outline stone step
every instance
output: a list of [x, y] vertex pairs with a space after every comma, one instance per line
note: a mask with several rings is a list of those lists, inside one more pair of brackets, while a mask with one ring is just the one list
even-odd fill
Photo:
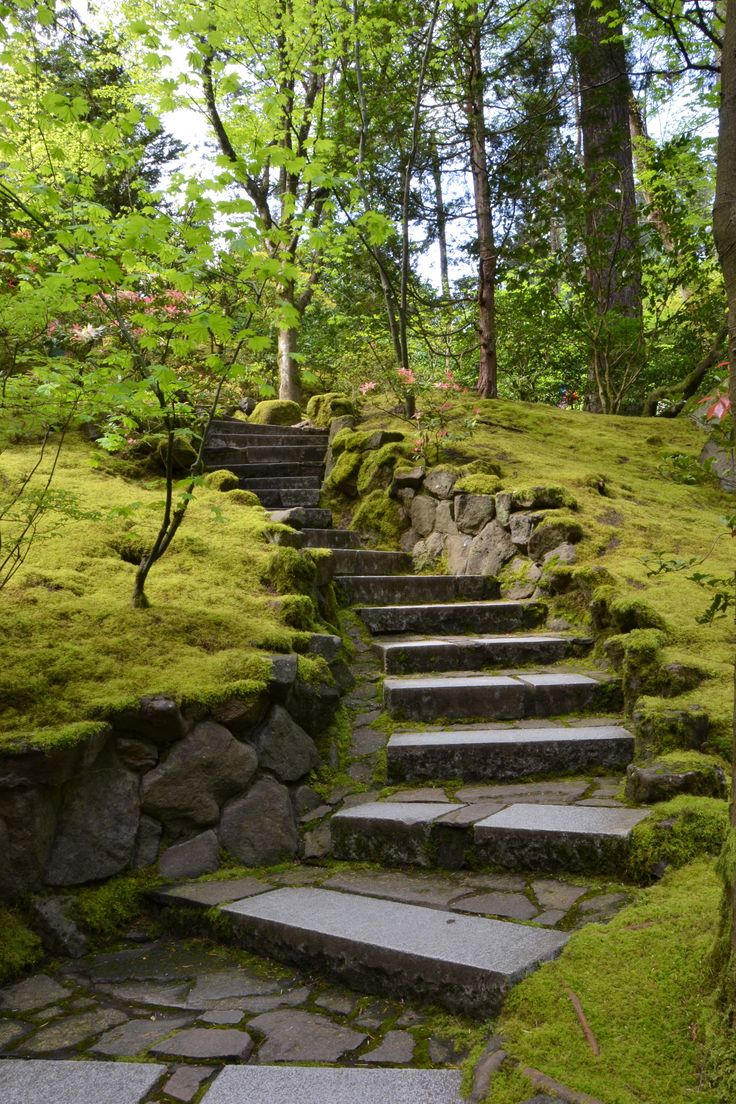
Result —
[[253, 463], [257, 464], [274, 463], [284, 464], [303, 463], [323, 463], [326, 450], [323, 446], [302, 445], [276, 446], [268, 445], [262, 446], [206, 448], [204, 454], [205, 465], [209, 466], [214, 463], [219, 467], [239, 466]]
[[461, 1085], [461, 1070], [381, 1068], [374, 1069], [295, 1066], [226, 1066], [203, 1097], [203, 1104], [354, 1104], [462, 1104]]
[[258, 490], [273, 490], [271, 491], [302, 489], [319, 490], [321, 486], [321, 480], [319, 476], [289, 476], [291, 477], [259, 478], [240, 478], [240, 484], [243, 489]]
[[210, 429], [210, 435], [218, 435], [226, 432], [239, 435], [248, 434], [268, 436], [274, 434], [286, 436], [293, 436], [305, 438], [313, 436], [324, 436], [324, 429], [309, 427], [266, 425], [244, 421], [239, 419], [223, 418], [213, 420]]
[[358, 549], [362, 546], [359, 535], [353, 531], [344, 529], [324, 528], [303, 528], [302, 533], [305, 539], [305, 547], [343, 549]]
[[593, 644], [589, 638], [551, 634], [517, 635], [489, 637], [458, 636], [441, 639], [411, 639], [385, 642], [377, 641], [374, 646], [381, 659], [384, 671], [389, 674], [473, 670], [496, 666], [506, 667], [531, 663], [552, 664], [571, 656], [582, 656]]
[[527, 804], [518, 803], [492, 814], [475, 823], [473, 830], [474, 851], [477, 862], [512, 869], [543, 869], [547, 871], [567, 870], [575, 872], [618, 873], [624, 870], [631, 843], [631, 833], [634, 827], [649, 815], [650, 810], [618, 807], [599, 807]]
[[512, 870], [624, 873], [633, 827], [648, 815], [648, 810], [613, 807], [536, 803], [505, 804], [501, 798], [490, 815], [481, 803], [379, 801], [339, 811], [330, 821], [333, 857], [345, 861], [457, 869], [496, 866]]
[[634, 738], [626, 729], [611, 724], [593, 724], [579, 727], [511, 728], [493, 730], [467, 729], [396, 733], [390, 737], [387, 747], [388, 779], [393, 782], [461, 778], [467, 781], [507, 781], [538, 774], [569, 774], [597, 769], [615, 770], [625, 767], [633, 758]]
[[247, 949], [338, 977], [359, 991], [403, 995], [440, 1005], [452, 1011], [485, 1015], [497, 1012], [509, 987], [544, 961], [559, 953], [567, 937], [563, 933], [347, 893], [311, 888], [284, 888], [222, 906], [219, 911], [230, 924], [234, 940]]
[[306, 529], [310, 531], [321, 529], [332, 529], [332, 515], [330, 510], [326, 509], [303, 507], [294, 507], [286, 510], [275, 510], [271, 512], [271, 516], [274, 521], [285, 524], [297, 529]]
[[529, 601], [472, 601], [447, 604], [398, 605], [362, 607], [357, 611], [372, 633], [423, 633], [512, 632], [534, 627], [544, 620], [547, 611], [542, 603]]
[[140, 1104], [150, 1094], [167, 1070], [166, 1065], [149, 1063], [32, 1059], [0, 1060], [0, 1099], [3, 1104]]
[[[262, 478], [269, 479], [278, 479], [282, 483], [284, 479], [296, 476], [309, 476], [321, 478], [322, 464], [314, 462], [275, 462], [255, 463], [244, 464], [228, 464], [226, 469], [243, 479], [253, 480]], [[216, 465], [205, 464], [205, 470], [218, 470], [223, 465]]]
[[319, 507], [321, 491], [317, 488], [313, 489], [307, 488], [281, 489], [263, 488], [257, 486], [245, 487], [257, 495], [264, 507], [271, 508], [289, 509], [293, 507]]
[[410, 569], [412, 563], [411, 558], [408, 554], [402, 552], [382, 551], [358, 549], [336, 549], [334, 555], [335, 575], [354, 575], [357, 571], [363, 575], [384, 575], [393, 571], [397, 573], [404, 572]]
[[382, 606], [391, 603], [405, 604], [410, 602], [439, 603], [497, 598], [499, 594], [498, 582], [492, 576], [447, 576], [413, 575], [387, 576], [356, 575], [342, 577], [339, 582], [339, 588], [348, 604], [369, 606], [374, 605]]
[[207, 441], [206, 450], [226, 447], [238, 449], [250, 447], [297, 446], [321, 447], [326, 449], [328, 445], [328, 435], [324, 433], [306, 433], [302, 432], [301, 436], [284, 434], [276, 427], [268, 427], [274, 432], [264, 433], [253, 432], [250, 428], [243, 432], [234, 433], [229, 431], [217, 432], [211, 432]]
[[520, 674], [418, 677], [385, 679], [383, 686], [384, 706], [392, 716], [409, 720], [433, 722], [443, 718], [457, 720], [503, 720], [560, 715], [564, 713], [607, 710], [619, 706], [620, 684], [618, 680], [597, 678], [575, 673], [525, 673]]

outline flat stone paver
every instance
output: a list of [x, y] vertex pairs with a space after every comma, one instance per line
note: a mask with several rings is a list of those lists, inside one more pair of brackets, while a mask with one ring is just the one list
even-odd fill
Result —
[[175, 1029], [184, 1027], [192, 1023], [192, 1017], [172, 1017], [160, 1016], [147, 1019], [136, 1019], [107, 1031], [91, 1048], [92, 1052], [113, 1057], [134, 1056], [148, 1049]]
[[193, 1099], [202, 1084], [213, 1072], [212, 1067], [187, 1065], [178, 1067], [163, 1085], [164, 1092], [169, 1096], [186, 1104]]
[[204, 1096], [204, 1104], [288, 1104], [402, 1104], [463, 1104], [460, 1093], [461, 1075], [459, 1071], [343, 1068], [337, 1069], [306, 1067], [292, 1068], [260, 1066], [230, 1067], [222, 1071]]
[[8, 1020], [6, 1021], [0, 1021], [0, 1051], [2, 1051], [8, 1046], [16, 1042], [29, 1032], [30, 1029], [29, 1024]]
[[41, 1009], [69, 996], [71, 991], [65, 986], [45, 974], [37, 974], [4, 989], [0, 990], [0, 1010], [7, 1010], [17, 1012], [30, 1012], [37, 1009]]
[[552, 879], [539, 879], [531, 882], [531, 887], [537, 900], [542, 907], [549, 909], [555, 909], [568, 910], [581, 897], [589, 890], [584, 886], [578, 886]]
[[327, 1062], [336, 1062], [348, 1052], [355, 1050], [367, 1040], [367, 1036], [350, 1028], [336, 1025], [325, 1017], [305, 1012], [288, 1010], [263, 1014], [250, 1021], [249, 1028], [266, 1035], [266, 1039], [259, 1049], [258, 1056], [259, 1063], [312, 1061]]
[[323, 883], [323, 888], [338, 890], [369, 896], [380, 897], [408, 903], [444, 907], [463, 890], [451, 882], [440, 878], [426, 879], [403, 874], [399, 872], [351, 873], [337, 874]]
[[342, 810], [333, 817], [333, 820], [372, 820], [391, 821], [407, 825], [429, 823], [451, 811], [458, 811], [463, 807], [458, 804], [440, 802], [402, 801], [385, 801], [361, 805]]
[[589, 783], [585, 779], [570, 781], [552, 781], [533, 783], [464, 786], [456, 792], [456, 800], [463, 802], [488, 801], [493, 800], [500, 801], [507, 805], [522, 802], [526, 803], [555, 804], [572, 803], [582, 798], [589, 788]]
[[410, 802], [423, 802], [428, 803], [447, 802], [451, 801], [440, 787], [423, 787], [421, 788], [407, 789], [396, 792], [385, 799], [389, 802], [397, 802], [401, 803]]
[[247, 1032], [225, 1028], [221, 1029], [213, 1028], [193, 1028], [179, 1032], [170, 1038], [151, 1048], [151, 1053], [160, 1056], [169, 1056], [179, 1058], [189, 1058], [194, 1060], [208, 1059], [224, 1061], [245, 1061], [253, 1051], [253, 1041]]
[[76, 961], [67, 967], [67, 972], [72, 975], [87, 975], [94, 981], [127, 983], [134, 980], [174, 981], [181, 978], [192, 978], [201, 973], [212, 972], [212, 957], [203, 947], [186, 945], [172, 940], [165, 940], [115, 952], [93, 956], [85, 960]]
[[126, 1014], [117, 1009], [101, 1008], [89, 1012], [64, 1018], [40, 1029], [24, 1042], [19, 1049], [22, 1053], [31, 1055], [50, 1054], [76, 1046], [84, 1040], [125, 1022], [128, 1018]]
[[400, 1065], [408, 1065], [412, 1062], [416, 1040], [407, 1032], [398, 1030], [388, 1031], [379, 1046], [363, 1055], [359, 1059], [361, 1063], [371, 1064]]
[[173, 1008], [188, 1008], [187, 997], [190, 983], [158, 983], [154, 981], [133, 981], [135, 982], [115, 984], [102, 983], [99, 987], [102, 991], [122, 1000], [148, 1005]]
[[486, 832], [496, 828], [538, 833], [572, 833], [601, 836], [626, 837], [636, 825], [649, 815], [649, 810], [622, 808], [596, 808], [573, 806], [541, 805], [517, 803], [479, 822], [476, 826], [476, 832]]
[[167, 1070], [164, 1065], [102, 1062], [55, 1061], [33, 1060], [0, 1060], [0, 1099], [3, 1104], [139, 1104]]
[[515, 893], [494, 892], [462, 898], [454, 903], [452, 907], [460, 911], [482, 914], [490, 914], [523, 921], [533, 919], [539, 911], [523, 893]]
[[281, 987], [278, 981], [250, 974], [245, 969], [238, 971], [230, 969], [210, 973], [198, 976], [195, 984], [188, 996], [188, 1003], [190, 1007], [206, 1009], [217, 1006], [212, 1003], [230, 998], [260, 995], [270, 995], [280, 992]]
[[217, 880], [210, 882], [186, 883], [182, 885], [166, 887], [155, 890], [151, 896], [166, 903], [197, 904], [209, 907], [228, 901], [235, 900], [267, 891], [271, 888], [268, 883], [252, 877], [228, 880]]

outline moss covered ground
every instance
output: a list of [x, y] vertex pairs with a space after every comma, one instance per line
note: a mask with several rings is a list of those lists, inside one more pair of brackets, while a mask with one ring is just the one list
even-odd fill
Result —
[[[39, 746], [83, 738], [95, 718], [147, 694], [164, 694], [181, 701], [211, 702], [235, 695], [248, 696], [263, 688], [270, 669], [266, 653], [291, 650], [300, 633], [289, 627], [274, 595], [300, 586], [299, 571], [313, 581], [314, 563], [282, 563], [295, 550], [278, 548], [266, 542], [266, 532], [274, 527], [266, 511], [215, 489], [199, 487], [183, 525], [166, 555], [153, 568], [147, 586], [151, 609], [132, 609], [131, 595], [135, 565], [155, 533], [160, 519], [163, 488], [159, 480], [139, 482], [124, 477], [125, 468], [106, 459], [99, 449], [77, 437], [64, 446], [54, 487], [73, 499], [74, 517], [52, 512], [45, 516], [25, 564], [1, 595], [0, 608], [0, 747], [13, 748], [26, 742]], [[38, 455], [32, 446], [15, 446], [2, 452], [3, 475], [13, 477], [29, 469]]]

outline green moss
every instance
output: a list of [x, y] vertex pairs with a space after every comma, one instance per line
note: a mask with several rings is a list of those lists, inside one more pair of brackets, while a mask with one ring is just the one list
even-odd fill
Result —
[[629, 863], [630, 873], [639, 881], [649, 881], [665, 866], [681, 867], [705, 854], [716, 855], [721, 850], [728, 822], [728, 810], [726, 804], [717, 798], [682, 795], [653, 806], [650, 816], [635, 827], [633, 831]]
[[636, 731], [642, 746], [652, 755], [675, 749], [701, 748], [710, 737], [711, 723], [709, 712], [699, 703], [676, 705], [670, 700], [657, 697], [644, 696], [638, 699], [634, 716]]
[[376, 489], [362, 498], [352, 520], [352, 528], [369, 538], [378, 548], [396, 549], [402, 533], [406, 527], [398, 504], [382, 489]]
[[299, 655], [297, 662], [297, 677], [302, 681], [316, 687], [323, 685], [335, 685], [329, 666], [323, 657], [314, 655]]
[[119, 934], [134, 923], [144, 910], [146, 892], [162, 881], [151, 869], [144, 869], [131, 874], [123, 874], [100, 885], [79, 890], [75, 893], [74, 915], [84, 929], [98, 936], [107, 938]]
[[12, 980], [14, 976], [35, 963], [42, 957], [42, 950], [40, 940], [16, 911], [0, 906], [0, 985]]
[[280, 594], [299, 593], [311, 593], [315, 585], [317, 572], [314, 559], [304, 551], [289, 547], [279, 546], [272, 551], [265, 565], [262, 577]]
[[330, 392], [322, 394], [311, 396], [306, 409], [307, 416], [315, 426], [326, 427], [333, 418], [344, 416], [356, 416], [357, 412], [355, 404], [347, 395], [336, 392]]
[[[668, 876], [605, 924], [592, 924], [573, 934], [558, 960], [545, 965], [511, 991], [496, 1028], [511, 1059], [541, 1071], [575, 1091], [614, 1104], [713, 1104], [713, 1098], [699, 1086], [700, 1044], [696, 1029], [704, 1004], [703, 985], [704, 968], [717, 921], [720, 890], [713, 863], [700, 860]], [[489, 1104], [520, 1104], [534, 1095], [534, 1089], [518, 1070], [506, 1067], [493, 1078]], [[583, 1034], [568, 994], [570, 990], [577, 996], [600, 1047], [600, 1055], [594, 1055]]]
[[368, 453], [363, 462], [357, 480], [357, 490], [359, 494], [363, 495], [378, 487], [387, 487], [390, 482], [396, 465], [402, 460], [408, 458], [411, 454], [411, 447], [408, 443], [398, 442], [390, 442], [375, 450]]
[[513, 505], [522, 509], [559, 509], [564, 508], [574, 510], [578, 508], [578, 502], [565, 486], [554, 484], [548, 485], [536, 485], [511, 491]]
[[[227, 505], [235, 504], [241, 506], [262, 508], [262, 505], [257, 495], [250, 491], [242, 489], [228, 490], [226, 502]], [[228, 488], [221, 488], [226, 490]]]
[[471, 494], [493, 496], [500, 490], [502, 485], [501, 481], [497, 476], [480, 473], [464, 475], [455, 483], [454, 491]]
[[541, 519], [536, 526], [534, 535], [539, 539], [546, 530], [554, 530], [560, 541], [575, 544], [581, 541], [585, 534], [583, 527], [579, 521], [573, 516], [555, 512], [548, 514]]
[[225, 492], [231, 492], [239, 489], [239, 477], [228, 470], [223, 469], [207, 473], [203, 478], [204, 485], [211, 490]]
[[358, 452], [351, 451], [340, 454], [325, 481], [326, 490], [334, 491], [349, 497], [355, 497], [357, 493], [358, 478], [362, 462], [362, 455]]
[[3, 752], [23, 752], [29, 749], [44, 749], [70, 747], [87, 742], [97, 736], [103, 734], [109, 729], [105, 721], [89, 721], [87, 722], [74, 722], [46, 728], [40, 727], [27, 732], [21, 731], [7, 733], [2, 743]]
[[280, 399], [278, 400], [267, 400], [258, 403], [249, 418], [250, 423], [259, 424], [289, 426], [302, 421], [302, 414], [299, 405], [295, 402]]
[[667, 633], [668, 627], [663, 616], [644, 599], [621, 594], [614, 585], [604, 584], [594, 591], [590, 605], [594, 624], [600, 628], [610, 628], [619, 633], [627, 633], [637, 629], [655, 628]]
[[485, 458], [478, 459], [463, 465], [462, 470], [463, 477], [477, 474], [490, 475], [496, 476], [500, 478], [503, 474], [503, 470], [501, 465], [495, 461]]
[[297, 630], [307, 630], [316, 627], [317, 618], [314, 603], [310, 596], [303, 594], [285, 594], [278, 599], [278, 609], [285, 624]]

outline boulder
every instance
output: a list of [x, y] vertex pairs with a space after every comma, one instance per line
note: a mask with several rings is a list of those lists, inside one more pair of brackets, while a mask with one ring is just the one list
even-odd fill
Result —
[[419, 534], [413, 529], [409, 529], [402, 534], [399, 540], [399, 546], [401, 550], [408, 553], [412, 553], [415, 546], [420, 539]]
[[543, 564], [547, 564], [551, 561], [556, 561], [559, 565], [570, 566], [574, 565], [577, 561], [577, 552], [574, 546], [565, 541], [545, 554], [543, 558]]
[[316, 683], [298, 679], [286, 703], [288, 711], [299, 726], [311, 736], [318, 736], [330, 725], [340, 702], [340, 691], [337, 685], [321, 682]]
[[268, 689], [269, 695], [275, 700], [283, 703], [291, 693], [297, 677], [298, 663], [298, 658], [296, 654], [277, 655], [271, 656], [271, 673], [269, 678]]
[[146, 815], [141, 815], [137, 832], [132, 865], [136, 869], [152, 865], [157, 860], [162, 834], [162, 825]]
[[319, 763], [319, 755], [312, 739], [293, 719], [283, 707], [276, 705], [272, 709], [264, 722], [255, 733], [254, 740], [261, 768], [271, 771], [282, 781], [287, 782], [299, 780]]
[[537, 519], [534, 514], [526, 512], [510, 514], [508, 526], [513, 543], [520, 547], [527, 547], [535, 526]]
[[431, 470], [425, 475], [423, 487], [425, 491], [437, 498], [444, 499], [451, 497], [454, 486], [459, 477], [459, 473], [450, 469], [440, 467]]
[[409, 490], [415, 492], [421, 488], [425, 473], [425, 469], [420, 466], [409, 469], [399, 469], [394, 471], [392, 481], [389, 492], [391, 496], [397, 497], [399, 492], [403, 490]]
[[728, 790], [725, 772], [718, 764], [709, 761], [704, 757], [702, 763], [680, 764], [676, 762], [659, 761], [644, 766], [628, 765], [625, 790], [627, 798], [637, 803], [649, 804], [668, 800], [680, 794], [687, 794], [727, 798]]
[[337, 659], [340, 654], [342, 643], [341, 637], [333, 634], [321, 633], [315, 633], [311, 637], [307, 645], [307, 653], [318, 655], [325, 659], [328, 664], [332, 663]]
[[536, 560], [540, 560], [549, 552], [563, 544], [574, 544], [579, 542], [583, 536], [582, 526], [575, 520], [564, 518], [547, 517], [543, 522], [536, 527], [529, 540], [528, 549], [529, 556]]
[[265, 777], [258, 780], [245, 795], [237, 798], [224, 808], [220, 824], [219, 835], [223, 847], [246, 866], [270, 865], [290, 859], [297, 853], [298, 837], [295, 819], [288, 790], [273, 778]]
[[254, 700], [231, 699], [218, 705], [213, 706], [211, 712], [212, 719], [225, 727], [234, 735], [240, 737], [248, 733], [263, 720], [269, 705], [269, 700], [267, 694], [261, 694]]
[[142, 809], [174, 832], [193, 826], [210, 826], [217, 822], [220, 807], [224, 801], [245, 789], [257, 767], [257, 755], [252, 747], [238, 742], [226, 728], [213, 722], [202, 722], [196, 726], [188, 736], [173, 746], [167, 757], [159, 766], [144, 777], [142, 789]]
[[319, 794], [309, 786], [302, 784], [295, 789], [292, 793], [292, 799], [297, 817], [301, 816], [319, 807], [324, 802]]
[[736, 492], [736, 469], [733, 452], [711, 440], [704, 445], [699, 458], [701, 464], [708, 467], [719, 482], [722, 488], [728, 492]]
[[161, 696], [143, 698], [138, 706], [124, 710], [114, 715], [111, 719], [116, 734], [126, 736], [135, 735], [150, 740], [158, 746], [164, 746], [184, 736], [187, 730], [187, 725], [174, 701]]
[[159, 860], [159, 872], [164, 877], [172, 879], [194, 877], [213, 872], [219, 868], [219, 843], [215, 831], [210, 829], [184, 841], [173, 844], [164, 851]]
[[122, 764], [131, 770], [138, 772], [148, 771], [156, 765], [159, 759], [159, 752], [157, 746], [151, 741], [140, 738], [124, 737], [119, 737], [116, 742], [117, 755]]
[[458, 530], [453, 517], [453, 509], [451, 501], [440, 501], [437, 505], [435, 520], [435, 530], [446, 535], [457, 535]]
[[0, 791], [0, 897], [20, 896], [27, 890], [40, 887], [43, 881], [43, 871], [47, 854], [53, 837], [59, 793], [40, 786], [38, 789], [23, 789]]
[[50, 885], [74, 885], [113, 876], [128, 867], [132, 859], [139, 821], [138, 777], [119, 764], [87, 770], [65, 785], [54, 840], [45, 866], [45, 880]]
[[437, 504], [435, 500], [424, 494], [418, 494], [413, 498], [410, 508], [411, 528], [421, 537], [427, 537], [434, 529]]
[[34, 927], [40, 935], [44, 948], [52, 954], [76, 958], [82, 957], [87, 951], [87, 940], [72, 917], [74, 898], [62, 896], [35, 896], [30, 899], [29, 908]]
[[454, 497], [454, 517], [457, 527], [462, 533], [471, 534], [476, 534], [485, 524], [494, 519], [496, 510], [494, 498], [490, 495], [460, 494]]
[[419, 570], [434, 566], [445, 552], [445, 537], [437, 532], [432, 532], [425, 538], [421, 540], [414, 546], [413, 552], [414, 566]]
[[517, 550], [508, 533], [496, 519], [487, 524], [473, 540], [469, 549], [466, 570], [466, 574], [497, 575], [503, 565], [515, 555]]
[[454, 575], [462, 575], [466, 573], [467, 560], [470, 547], [473, 539], [470, 535], [463, 534], [448, 536], [446, 541], [447, 569], [449, 574]]
[[266, 400], [258, 403], [249, 417], [250, 423], [259, 424], [289, 426], [299, 423], [302, 417], [299, 405], [294, 401], [277, 399], [278, 400]]

